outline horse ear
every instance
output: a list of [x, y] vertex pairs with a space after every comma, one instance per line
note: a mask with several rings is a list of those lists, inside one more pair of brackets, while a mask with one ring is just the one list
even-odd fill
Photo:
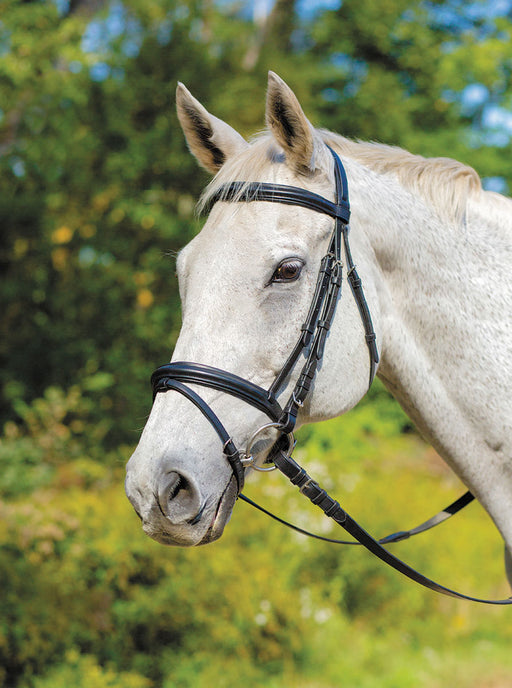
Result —
[[287, 160], [299, 173], [306, 173], [314, 170], [314, 129], [304, 113], [294, 93], [278, 75], [271, 71], [268, 75], [268, 85], [266, 109], [266, 122], [269, 129], [285, 153]]
[[216, 173], [228, 158], [244, 150], [248, 145], [241, 135], [226, 123], [212, 115], [196, 100], [182, 83], [178, 83], [176, 94], [177, 106], [177, 114], [189, 148], [201, 166], [211, 173]]

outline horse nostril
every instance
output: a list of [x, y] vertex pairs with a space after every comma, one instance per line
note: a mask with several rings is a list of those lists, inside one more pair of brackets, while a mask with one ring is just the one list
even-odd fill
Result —
[[166, 501], [172, 501], [177, 495], [181, 489], [185, 489], [185, 485], [186, 481], [182, 476], [175, 472], [174, 472], [169, 475], [168, 483], [166, 489], [167, 493], [166, 497]]
[[169, 516], [169, 506], [178, 496], [180, 491], [186, 488], [186, 479], [177, 472], [173, 471], [166, 474], [159, 487], [158, 494], [158, 502], [161, 509], [165, 516]]
[[169, 471], [162, 479], [158, 488], [157, 499], [158, 505], [163, 515], [173, 523], [179, 523], [194, 517], [197, 513], [199, 506], [199, 499], [194, 489], [187, 478], [175, 471]]

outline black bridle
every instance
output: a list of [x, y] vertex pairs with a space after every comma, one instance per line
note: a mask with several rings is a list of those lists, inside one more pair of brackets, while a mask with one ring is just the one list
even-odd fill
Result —
[[[408, 531], [400, 531], [377, 541], [341, 508], [338, 502], [328, 495], [291, 456], [294, 446], [293, 432], [299, 411], [308, 396], [324, 353], [328, 333], [333, 320], [342, 285], [342, 248], [347, 268], [347, 278], [361, 316], [370, 360], [369, 385], [373, 382], [379, 359], [376, 338], [369, 309], [351, 253], [349, 242], [349, 224], [350, 212], [347, 177], [339, 156], [329, 148], [334, 161], [335, 183], [335, 202], [301, 188], [278, 184], [235, 182], [223, 186], [212, 200], [212, 204], [218, 201], [251, 202], [262, 201], [300, 206], [334, 218], [334, 227], [326, 253], [321, 262], [314, 295], [298, 341], [268, 390], [229, 372], [213, 367], [191, 362], [174, 362], [157, 368], [151, 378], [154, 399], [157, 393], [174, 390], [192, 402], [209, 421], [222, 442], [224, 453], [233, 470], [240, 498], [282, 523], [304, 534], [338, 544], [360, 544], [398, 571], [429, 589], [450, 596], [484, 603], [501, 605], [512, 604], [512, 598], [501, 600], [486, 600], [463, 595], [438, 584], [413, 569], [389, 552], [381, 545], [399, 541], [434, 527], [459, 511], [474, 499], [470, 491], [424, 523]], [[250, 466], [258, 470], [279, 469], [306, 496], [354, 537], [356, 542], [330, 539], [311, 534], [277, 517], [242, 495], [245, 468]], [[239, 451], [223, 424], [211, 408], [188, 384], [212, 388], [231, 395], [251, 405], [266, 414], [270, 422], [258, 429], [249, 440], [244, 455]], [[274, 464], [271, 469], [261, 468], [255, 462], [252, 452], [257, 436], [272, 427], [280, 433], [266, 461]], [[302, 355], [305, 361], [288, 400], [282, 407], [277, 398]]]

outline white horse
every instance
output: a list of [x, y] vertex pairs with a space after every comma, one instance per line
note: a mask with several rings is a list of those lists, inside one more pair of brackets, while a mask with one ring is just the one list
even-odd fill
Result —
[[[512, 578], [512, 201], [483, 189], [476, 171], [448, 158], [426, 159], [386, 145], [350, 141], [338, 135], [312, 128], [291, 89], [276, 75], [270, 72], [266, 108], [267, 132], [248, 144], [232, 127], [210, 114], [180, 83], [177, 90], [178, 115], [190, 149], [201, 165], [216, 175], [206, 194], [206, 202], [226, 181], [275, 182], [303, 188], [333, 198], [333, 161], [327, 145], [339, 153], [347, 172], [351, 202], [351, 244], [373, 320], [380, 356], [378, 375], [421, 431], [487, 510], [505, 540], [508, 575]], [[221, 368], [267, 388], [293, 348], [315, 289], [316, 275], [333, 225], [331, 218], [305, 208], [264, 202], [248, 203], [216, 202], [202, 231], [179, 254], [177, 266], [184, 321], [172, 360], [191, 361]], [[158, 394], [138, 446], [127, 466], [126, 491], [149, 536], [164, 544], [202, 545], [219, 537], [231, 513], [237, 493], [233, 475], [215, 431], [195, 407], [178, 393]], [[368, 355], [358, 308], [345, 283], [314, 387], [299, 415], [299, 423], [315, 422], [345, 413], [368, 391]], [[240, 447], [268, 419], [257, 409], [219, 391], [201, 388], [200, 392]], [[287, 398], [299, 371], [293, 372], [281, 398]]]

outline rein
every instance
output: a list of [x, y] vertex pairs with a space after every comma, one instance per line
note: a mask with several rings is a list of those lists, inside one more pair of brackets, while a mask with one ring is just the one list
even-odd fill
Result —
[[[400, 541], [434, 527], [459, 511], [475, 498], [468, 492], [430, 519], [408, 531], [400, 531], [376, 541], [291, 457], [295, 444], [293, 434], [299, 410], [307, 398], [323, 355], [328, 333], [333, 320], [342, 285], [342, 248], [346, 264], [348, 281], [362, 320], [369, 357], [369, 387], [373, 381], [379, 360], [376, 337], [361, 281], [352, 258], [349, 242], [349, 227], [350, 211], [347, 177], [339, 156], [329, 148], [334, 160], [335, 182], [335, 202], [301, 188], [278, 184], [234, 182], [223, 186], [212, 200], [212, 204], [218, 201], [247, 202], [262, 201], [299, 206], [328, 215], [335, 220], [326, 255], [322, 258], [312, 301], [298, 341], [268, 390], [224, 370], [193, 362], [173, 362], [157, 368], [151, 378], [154, 399], [158, 393], [173, 390], [184, 396], [198, 408], [215, 430], [223, 446], [223, 452], [232, 469], [240, 498], [281, 523], [311, 537], [339, 544], [360, 544], [397, 571], [431, 590], [453, 597], [487, 604], [504, 605], [512, 604], [512, 598], [501, 600], [487, 600], [464, 595], [432, 581], [393, 555], [382, 545]], [[278, 469], [314, 504], [352, 536], [357, 542], [330, 539], [310, 533], [281, 519], [241, 494], [247, 466], [263, 472]], [[187, 384], [194, 384], [227, 393], [251, 405], [266, 414], [270, 422], [257, 429], [249, 439], [244, 454], [239, 451], [223, 424], [208, 404]], [[267, 460], [273, 466], [267, 467], [256, 464], [252, 451], [258, 436], [273, 428], [280, 433]], [[302, 355], [306, 358], [289, 398], [282, 407], [277, 397]]]

